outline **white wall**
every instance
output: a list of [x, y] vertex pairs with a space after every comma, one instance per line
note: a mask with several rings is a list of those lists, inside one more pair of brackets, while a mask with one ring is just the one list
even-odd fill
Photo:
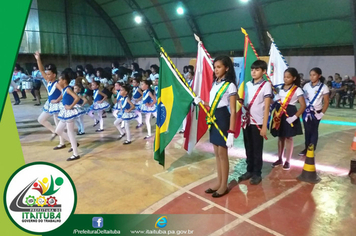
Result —
[[354, 73], [355, 70], [354, 65], [354, 60], [353, 56], [293, 56], [289, 57], [286, 57], [287, 63], [288, 61], [289, 66], [294, 67], [299, 71], [297, 72], [303, 73], [306, 79], [309, 72], [313, 67], [319, 67], [322, 71], [325, 78], [331, 75], [334, 76], [335, 73], [339, 73], [343, 77], [344, 75], [355, 76]]
[[[157, 64], [159, 67], [159, 58], [139, 58], [138, 57], [137, 62], [142, 69], [150, 69], [150, 66], [153, 64]], [[190, 60], [196, 58], [171, 58], [172, 62], [176, 65], [177, 69], [181, 72], [183, 71], [183, 67], [187, 65], [189, 65]]]
[[[324, 77], [326, 77], [330, 75], [334, 76], [335, 73], [339, 73], [342, 77], [345, 75], [354, 76], [354, 60], [353, 56], [291, 56], [285, 58], [291, 67], [295, 67], [299, 72], [304, 74], [306, 79], [308, 74], [311, 68], [315, 67], [319, 67], [322, 69]], [[96, 57], [86, 58], [73, 58], [73, 68], [78, 64], [82, 64], [83, 66], [87, 63], [91, 63], [95, 67], [104, 67], [108, 66], [111, 67], [111, 59]], [[45, 64], [50, 62], [56, 64], [59, 70], [63, 69], [67, 67], [67, 58], [62, 56], [44, 56], [43, 61]], [[149, 69], [150, 65], [155, 64], [159, 65], [159, 58], [139, 58], [136, 60], [140, 67], [144, 69]], [[177, 67], [179, 71], [183, 71], [183, 66], [189, 65], [190, 60], [196, 58], [171, 58], [173, 62]], [[19, 55], [18, 61], [22, 67], [24, 63], [33, 62], [34, 64], [35, 60], [32, 55]]]
[[[335, 73], [339, 73], [342, 77], [345, 75], [354, 76], [354, 60], [353, 56], [291, 56], [285, 58], [291, 67], [295, 67], [298, 71], [298, 72], [303, 73], [305, 78], [308, 78], [309, 71], [314, 67], [318, 67], [321, 68], [324, 78], [330, 75], [334, 76]], [[159, 61], [158, 58], [139, 58], [137, 61], [141, 68], [145, 69], [149, 69], [149, 65], [155, 64], [159, 65]], [[189, 61], [193, 58], [171, 58], [179, 70], [180, 71], [184, 70], [182, 66], [189, 65]]]

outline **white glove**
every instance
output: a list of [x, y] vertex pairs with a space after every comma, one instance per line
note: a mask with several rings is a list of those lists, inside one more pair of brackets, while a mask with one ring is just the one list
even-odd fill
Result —
[[321, 112], [319, 113], [315, 113], [315, 117], [319, 120], [321, 120], [324, 115], [325, 114]]
[[294, 116], [286, 118], [286, 121], [290, 124], [291, 124], [298, 118], [295, 114]]
[[228, 133], [227, 141], [226, 142], [226, 146], [229, 148], [233, 147], [233, 143], [234, 135], [233, 133]]
[[202, 103], [202, 99], [199, 97], [194, 97], [194, 104], [198, 105], [201, 101]]

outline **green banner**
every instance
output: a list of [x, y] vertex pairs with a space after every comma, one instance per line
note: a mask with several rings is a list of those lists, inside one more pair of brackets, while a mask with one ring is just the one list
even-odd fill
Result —
[[16, 1], [2, 1], [2, 5], [0, 9], [1, 24], [0, 29], [2, 33], [1, 48], [2, 55], [0, 59], [2, 67], [2, 78], [0, 81], [0, 122], [3, 112], [4, 108], [5, 100], [7, 96], [9, 86], [12, 75], [13, 70], [17, 57], [17, 55], [22, 38], [28, 14], [31, 4], [32, 0], [18, 0]]
[[[31, 4], [31, 0], [18, 0], [14, 1], [2, 1], [0, 11], [0, 21], [1, 19], [0, 29], [2, 33], [1, 47], [1, 55], [0, 59], [2, 67], [2, 78], [0, 81], [0, 143], [1, 157], [0, 174], [1, 196], [3, 196], [5, 184], [14, 171], [25, 164], [12, 108], [9, 95], [8, 97], [8, 90], [15, 62], [16, 62], [18, 50], [21, 42], [27, 17]], [[1, 204], [0, 211], [1, 235], [9, 235], [13, 236], [32, 235], [24, 232], [15, 226], [8, 217], [5, 211], [4, 204]]]

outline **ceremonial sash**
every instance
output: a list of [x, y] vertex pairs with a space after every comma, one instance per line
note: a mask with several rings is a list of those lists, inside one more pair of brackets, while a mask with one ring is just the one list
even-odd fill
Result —
[[95, 100], [98, 94], [99, 90], [94, 90], [94, 97], [93, 95], [94, 100]]
[[225, 92], [230, 84], [230, 82], [224, 82], [224, 83], [220, 88], [216, 94], [209, 112], [210, 116], [211, 117], [207, 116], [206, 119], [208, 126], [208, 127], [210, 131], [211, 126], [216, 119], [215, 115], [215, 111], [219, 103]]
[[[302, 118], [303, 116], [303, 120], [307, 121], [310, 117], [310, 119], [314, 119], [315, 118], [314, 113], [315, 115], [315, 109], [313, 105], [313, 104], [318, 96], [319, 96], [320, 93], [322, 88], [323, 88], [324, 84], [321, 84], [321, 85], [318, 90], [314, 97], [313, 97], [312, 101], [309, 102], [309, 104], [303, 113]], [[308, 100], [310, 99], [306, 98], [307, 101], [310, 101]]]
[[48, 96], [52, 95], [55, 91], [56, 89], [56, 85], [57, 81], [52, 82], [54, 83], [50, 82], [48, 83], [47, 88], [48, 92]]
[[254, 102], [264, 85], [265, 85], [266, 81], [263, 81], [261, 85], [259, 87], [250, 103], [248, 107], [244, 106], [245, 111], [246, 111], [242, 118], [242, 127], [245, 129], [250, 123], [250, 118], [255, 122], [258, 129], [261, 130], [257, 123], [254, 119], [250, 113], [250, 110]]
[[[281, 120], [282, 115], [285, 113], [288, 118], [287, 110], [286, 112], [286, 110], [290, 102], [298, 87], [294, 85], [292, 87], [287, 94], [283, 102], [284, 103], [281, 103], [279, 102], [281, 106], [280, 107], [277, 112], [276, 110], [273, 115], [273, 127], [271, 128], [275, 128], [277, 130], [278, 130], [280, 126]], [[291, 126], [293, 127], [292, 123]], [[283, 88], [284, 84], [282, 87]]]

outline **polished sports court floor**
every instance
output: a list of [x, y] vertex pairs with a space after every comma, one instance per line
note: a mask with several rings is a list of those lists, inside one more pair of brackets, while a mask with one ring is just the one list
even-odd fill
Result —
[[[113, 125], [114, 118], [110, 113], [104, 121], [104, 132], [96, 134], [92, 119], [85, 117], [86, 134], [77, 137], [81, 159], [77, 161], [67, 162], [69, 145], [64, 149], [56, 151], [52, 148], [58, 144], [58, 138], [50, 142], [50, 132], [38, 124], [36, 120], [42, 108], [33, 106], [32, 97], [28, 92], [28, 98], [13, 108], [26, 163], [41, 161], [51, 162], [61, 167], [71, 176], [77, 189], [78, 201], [75, 214], [153, 214], [210, 214], [209, 222], [199, 225], [193, 222], [194, 227], [203, 231], [205, 235], [355, 235], [356, 215], [356, 186], [352, 184], [348, 175], [351, 158], [356, 158], [356, 153], [350, 150], [356, 127], [356, 110], [330, 108], [324, 118], [329, 124], [324, 123], [320, 124], [319, 145], [315, 154], [317, 172], [323, 181], [315, 185], [301, 182], [295, 178], [301, 174], [305, 158], [296, 155], [303, 149], [304, 136], [297, 136], [294, 141], [295, 146], [291, 169], [287, 172], [280, 167], [272, 169], [270, 164], [276, 160], [277, 140], [270, 135], [264, 145], [263, 182], [255, 187], [246, 182], [236, 183], [237, 177], [245, 171], [245, 157], [242, 136], [235, 140], [234, 148], [229, 150], [230, 170], [230, 193], [222, 198], [215, 199], [203, 192], [216, 177], [215, 162], [212, 147], [206, 135], [192, 154], [188, 155], [182, 147], [184, 139], [182, 134], [177, 134], [166, 150], [166, 167], [164, 168], [153, 160], [153, 138], [145, 141], [146, 127], [135, 130], [136, 122], [131, 123], [133, 141], [131, 145], [123, 145], [123, 140], [117, 141], [119, 133]], [[46, 101], [43, 97], [42, 104]]]

